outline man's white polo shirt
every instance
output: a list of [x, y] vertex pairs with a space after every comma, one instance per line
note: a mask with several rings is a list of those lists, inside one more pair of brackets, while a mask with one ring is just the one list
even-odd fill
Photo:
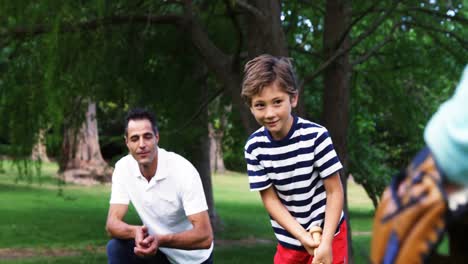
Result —
[[[112, 179], [112, 190], [110, 204], [127, 204], [131, 201], [142, 221], [148, 228], [150, 234], [164, 234], [177, 233], [192, 229], [192, 225], [186, 216], [208, 210], [200, 177], [197, 171], [191, 163], [178, 154], [158, 148], [158, 167], [155, 175], [149, 182], [142, 176], [136, 160], [130, 155], [121, 158], [116, 164]], [[209, 249], [195, 250], [185, 250], [170, 248], [158, 248], [166, 254], [171, 263], [201, 263], [209, 257], [213, 249], [213, 243]]]

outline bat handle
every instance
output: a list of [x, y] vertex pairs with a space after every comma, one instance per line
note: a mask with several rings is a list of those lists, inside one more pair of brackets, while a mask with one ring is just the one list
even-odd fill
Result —
[[[313, 241], [319, 243], [320, 245], [322, 234], [322, 228], [317, 226], [314, 226], [310, 228], [309, 233], [311, 234]], [[314, 256], [315, 256], [317, 248], [315, 248], [314, 251]]]

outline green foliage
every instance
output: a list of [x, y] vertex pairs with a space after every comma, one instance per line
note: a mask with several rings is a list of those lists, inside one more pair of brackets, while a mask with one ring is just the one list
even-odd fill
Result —
[[[424, 144], [422, 136], [425, 125], [440, 104], [450, 96], [468, 59], [466, 45], [467, 34], [466, 25], [466, 9], [464, 1], [456, 1], [448, 3], [436, 1], [406, 1], [398, 3], [394, 1], [371, 2], [367, 1], [353, 1], [351, 7], [353, 23], [349, 33], [352, 47], [348, 54], [352, 68], [350, 81], [351, 93], [350, 124], [348, 137], [349, 171], [359, 183], [363, 184], [376, 206], [381, 193], [393, 174], [404, 167], [412, 157]], [[324, 3], [304, 5], [291, 1], [286, 1], [283, 5], [284, 27], [287, 34], [290, 52], [294, 60], [299, 77], [309, 76], [325, 59], [322, 55]], [[306, 108], [306, 117], [320, 123], [322, 108], [322, 79], [320, 76], [304, 84], [304, 91], [301, 91]]]
[[[430, 23], [434, 28], [451, 29], [457, 34], [468, 34], [463, 30], [455, 30], [460, 25], [456, 22], [413, 11], [405, 13], [398, 10], [417, 10], [419, 2], [406, 4], [398, 8], [396, 12], [379, 27], [379, 32], [371, 35], [352, 51], [352, 59], [369, 51], [378, 43], [382, 43], [387, 36], [392, 36], [392, 41], [380, 48], [378, 52], [363, 63], [354, 67], [352, 85], [351, 132], [349, 136], [350, 170], [357, 181], [363, 184], [373, 201], [377, 202], [384, 187], [398, 170], [403, 169], [424, 144], [422, 135], [425, 125], [438, 106], [452, 94], [467, 58], [466, 47], [458, 47], [459, 43], [425, 28], [414, 26], [420, 23]], [[372, 20], [366, 19], [352, 29], [356, 34], [362, 33]], [[453, 47], [447, 50], [445, 45], [438, 45], [440, 40]], [[428, 10], [438, 10], [433, 4]], [[461, 64], [459, 58], [465, 58]]]
[[97, 111], [97, 115], [99, 118], [98, 130], [99, 128], [99, 140], [102, 156], [103, 154], [104, 159], [108, 160], [110, 165], [114, 166], [115, 162], [128, 152], [124, 140], [124, 131], [125, 127], [124, 124], [125, 114], [128, 110], [128, 106], [124, 104], [123, 106], [112, 102], [106, 102], [102, 101], [98, 103]]
[[[139, 23], [120, 26], [119, 29], [99, 27], [74, 31], [72, 26], [85, 21], [92, 21], [121, 9], [127, 11], [142, 8], [129, 3], [98, 1], [85, 4], [76, 2], [65, 3], [55, 2], [50, 5], [18, 3], [9, 5], [2, 12], [13, 21], [3, 30], [7, 31], [16, 27], [30, 25], [32, 31], [40, 24], [48, 32], [37, 36], [17, 39], [11, 38], [5, 47], [1, 47], [0, 65], [4, 68], [0, 80], [0, 114], [2, 123], [8, 125], [0, 127], [0, 134], [4, 135], [10, 154], [28, 156], [40, 128], [48, 129], [47, 140], [50, 155], [60, 155], [63, 127], [80, 127], [87, 99], [105, 102], [113, 105], [112, 112], [105, 108], [105, 104], [100, 104], [99, 114], [112, 120], [100, 121], [105, 125], [99, 130], [104, 132], [101, 142], [111, 141], [103, 145], [114, 145], [115, 152], [109, 153], [109, 159], [125, 151], [118, 140], [124, 134], [122, 129], [106, 130], [115, 127], [119, 120], [130, 107], [143, 106], [155, 109], [161, 120], [161, 131], [167, 130], [168, 137], [162, 138], [162, 142], [178, 142], [170, 132], [181, 128], [184, 123], [193, 122], [187, 119], [200, 103], [199, 90], [193, 88], [193, 79], [191, 74], [184, 74], [188, 67], [196, 68], [196, 58], [187, 42], [178, 40], [183, 37], [181, 33], [164, 27], [158, 28]], [[194, 100], [174, 100], [179, 93]], [[187, 146], [193, 137], [182, 140]], [[160, 8], [151, 4], [146, 7], [156, 10]], [[17, 15], [21, 9], [27, 10], [21, 15]], [[21, 102], [25, 107], [14, 107]], [[184, 148], [182, 143], [176, 149]], [[47, 16], [51, 11], [55, 16]], [[112, 116], [106, 113], [117, 114]]]
[[246, 166], [244, 158], [244, 147], [246, 140], [245, 130], [241, 129], [239, 124], [241, 123], [238, 113], [232, 111], [228, 117], [229, 122], [224, 132], [223, 143], [223, 154], [226, 169], [239, 172], [246, 172]]
[[[49, 154], [59, 159], [64, 128], [81, 126], [87, 100], [98, 102], [100, 142], [106, 159], [112, 161], [127, 153], [122, 138], [123, 130], [121, 121], [126, 111], [135, 106], [145, 106], [157, 112], [161, 133], [161, 146], [191, 158], [197, 155], [192, 147], [206, 132], [206, 119], [220, 125], [221, 109], [233, 104], [231, 96], [225, 93], [211, 104], [211, 116], [206, 116], [207, 101], [225, 87], [206, 66], [204, 58], [193, 45], [186, 25], [158, 23], [140, 20], [142, 16], [158, 17], [183, 16], [183, 5], [169, 1], [110, 1], [68, 2], [48, 0], [37, 3], [25, 1], [1, 1], [0, 16], [3, 22], [0, 28], [0, 120], [0, 141], [2, 153], [24, 158], [29, 155], [41, 128], [47, 131], [46, 142]], [[352, 46], [348, 56], [352, 65], [349, 143], [350, 171], [358, 181], [364, 184], [374, 202], [392, 174], [404, 166], [423, 144], [422, 131], [427, 121], [440, 103], [450, 95], [467, 60], [466, 43], [467, 36], [466, 23], [467, 10], [463, 1], [412, 1], [397, 2], [391, 1], [351, 1], [352, 23], [349, 32]], [[300, 82], [315, 72], [324, 61], [323, 46], [325, 2], [283, 1], [281, 17], [290, 55], [293, 59]], [[193, 13], [203, 26], [213, 44], [234, 59], [232, 69], [241, 73], [249, 42], [246, 33], [248, 11], [234, 1], [193, 1]], [[240, 122], [239, 113], [232, 111], [227, 116], [223, 142], [224, 157], [227, 169], [244, 171], [243, 148], [247, 136]], [[306, 112], [304, 117], [321, 123], [323, 80], [320, 74], [305, 83], [301, 92]], [[25, 170], [28, 163], [21, 163], [21, 170]]]

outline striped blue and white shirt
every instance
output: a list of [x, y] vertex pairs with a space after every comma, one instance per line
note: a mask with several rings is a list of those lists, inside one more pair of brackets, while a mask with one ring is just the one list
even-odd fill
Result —
[[[319, 226], [323, 227], [325, 215], [326, 194], [322, 180], [343, 168], [334, 149], [332, 141], [326, 128], [310, 121], [295, 116], [292, 126], [287, 136], [281, 140], [274, 140], [269, 132], [263, 127], [254, 132], [247, 140], [244, 151], [251, 191], [261, 191], [273, 185], [280, 200], [296, 220], [307, 230], [312, 226]], [[272, 226], [279, 243], [288, 248], [303, 250], [301, 243], [270, 217]], [[343, 220], [344, 215], [342, 211], [340, 225]]]

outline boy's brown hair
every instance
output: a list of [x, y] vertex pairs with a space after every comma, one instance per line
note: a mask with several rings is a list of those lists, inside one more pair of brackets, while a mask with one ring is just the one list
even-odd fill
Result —
[[257, 57], [247, 62], [244, 69], [244, 75], [241, 96], [250, 107], [251, 105], [251, 100], [253, 96], [260, 93], [264, 87], [275, 83], [287, 93], [291, 96], [298, 94], [298, 90], [295, 73], [290, 59], [285, 57], [275, 57], [271, 55], [265, 54]]

